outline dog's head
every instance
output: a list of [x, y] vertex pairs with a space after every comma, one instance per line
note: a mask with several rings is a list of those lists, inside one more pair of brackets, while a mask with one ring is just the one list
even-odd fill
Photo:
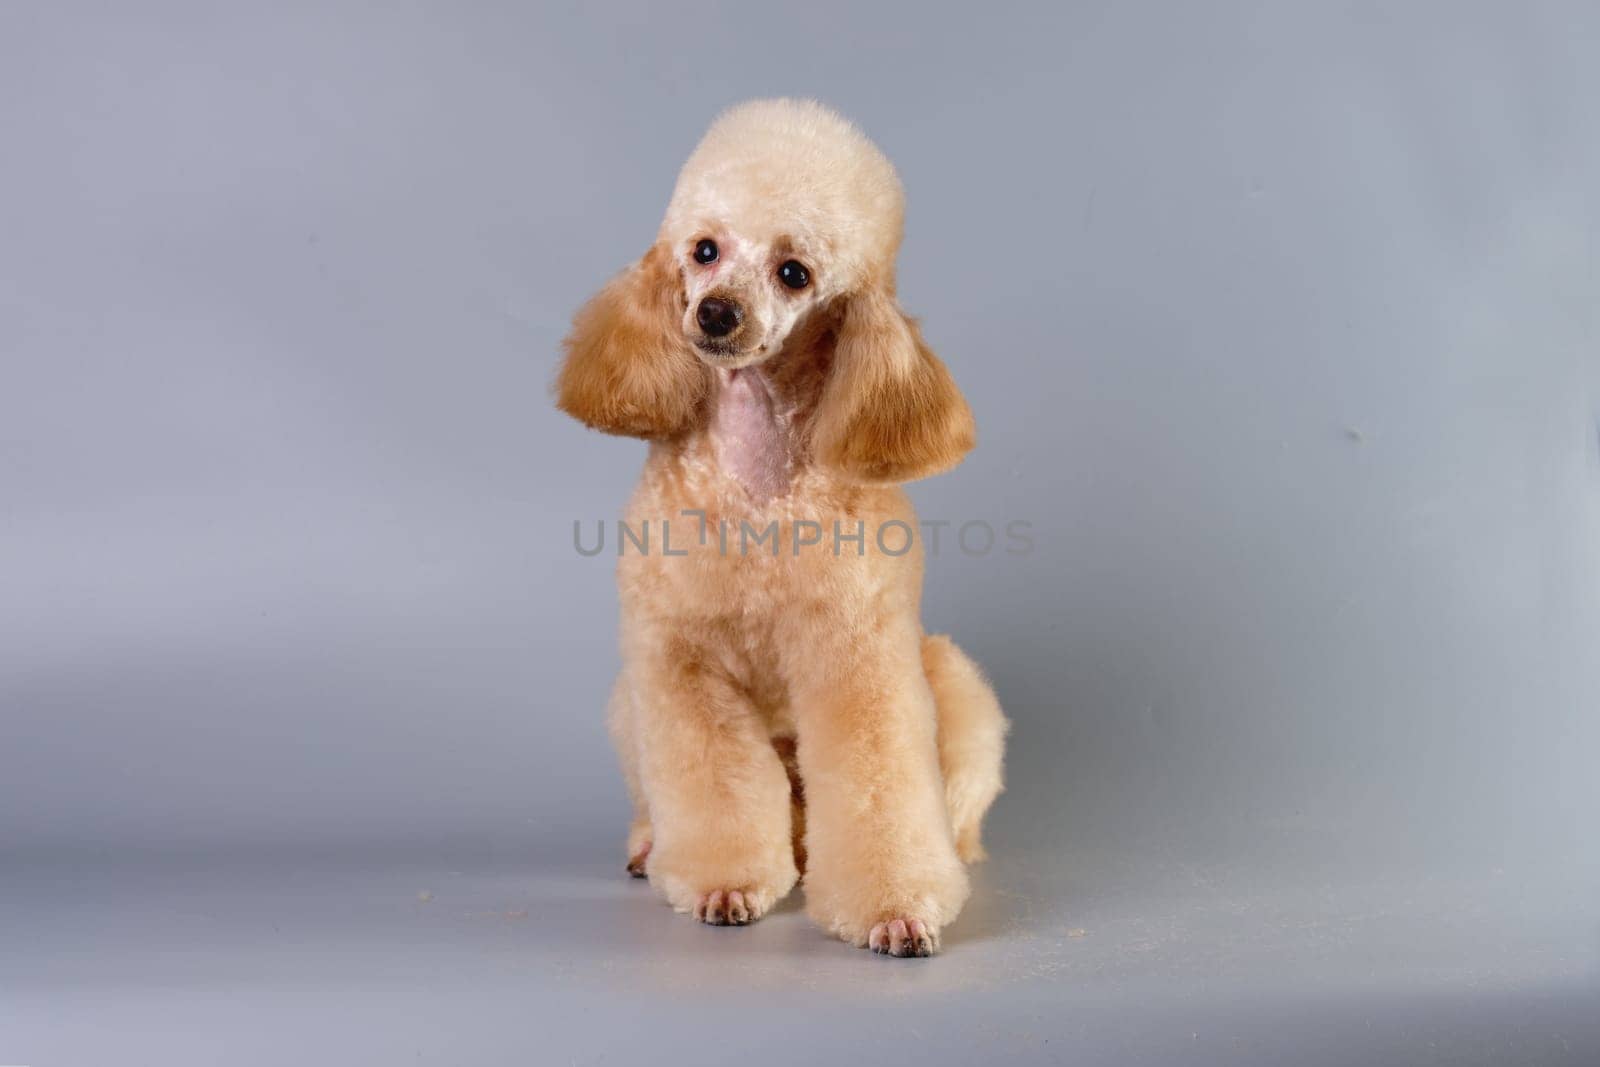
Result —
[[731, 111], [716, 122], [683, 168], [658, 237], [682, 275], [685, 298], [682, 332], [711, 365], [732, 368], [758, 363], [778, 352], [797, 322], [807, 313], [845, 294], [892, 282], [904, 211], [901, 185], [890, 162], [855, 127], [819, 105], [778, 100], [756, 102]]
[[[781, 354], [801, 333], [824, 336], [833, 349], [828, 378], [811, 430], [813, 456], [857, 480], [877, 483], [909, 480], [952, 467], [974, 443], [971, 413], [946, 371], [896, 304], [894, 266], [902, 231], [904, 200], [899, 180], [889, 160], [850, 123], [815, 102], [771, 100], [736, 107], [716, 121], [684, 166], [653, 248], [579, 311], [557, 386], [559, 407], [589, 425], [608, 432], [664, 439], [688, 432], [703, 415], [715, 370], [755, 367]], [[800, 324], [827, 316], [827, 330], [799, 331]]]

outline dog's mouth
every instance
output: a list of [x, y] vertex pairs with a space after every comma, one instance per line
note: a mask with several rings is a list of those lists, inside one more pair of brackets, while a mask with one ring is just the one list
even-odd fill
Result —
[[749, 348], [742, 348], [734, 343], [714, 338], [699, 337], [693, 339], [692, 343], [700, 353], [712, 362], [721, 365], [741, 361], [749, 361], [759, 358], [765, 354], [767, 345], [761, 345]]
[[736, 345], [723, 340], [700, 337], [693, 340], [693, 344], [703, 353], [716, 357], [732, 357], [742, 354]]

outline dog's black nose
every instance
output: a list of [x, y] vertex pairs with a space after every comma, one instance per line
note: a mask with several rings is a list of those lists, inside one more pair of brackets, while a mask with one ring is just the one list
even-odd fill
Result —
[[705, 297], [698, 306], [696, 317], [701, 328], [708, 335], [714, 337], [723, 337], [734, 331], [739, 325], [742, 319], [742, 311], [736, 303], [715, 297]]

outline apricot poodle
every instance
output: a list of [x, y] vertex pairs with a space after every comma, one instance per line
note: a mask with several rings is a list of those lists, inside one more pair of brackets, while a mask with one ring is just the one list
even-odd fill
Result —
[[949, 374], [896, 303], [895, 260], [902, 233], [903, 193], [893, 165], [854, 126], [817, 103], [771, 100], [741, 105], [718, 118], [683, 168], [654, 246], [578, 312], [556, 384], [559, 408], [596, 430], [649, 439], [649, 457], [624, 519], [630, 534], [618, 563], [624, 665], [610, 701], [610, 724], [634, 806], [628, 860], [675, 909], [708, 923], [741, 925], [762, 917], [803, 878], [808, 914], [843, 940], [893, 956], [929, 956], [970, 893], [965, 863], [981, 859], [980, 822], [1001, 788], [1005, 717], [979, 668], [946, 637], [924, 634], [919, 615], [923, 553], [914, 510], [899, 484], [950, 469], [975, 445], [974, 418]]

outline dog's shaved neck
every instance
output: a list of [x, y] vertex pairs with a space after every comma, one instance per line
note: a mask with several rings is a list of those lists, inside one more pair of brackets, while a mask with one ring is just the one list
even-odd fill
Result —
[[736, 479], [755, 500], [763, 502], [787, 493], [795, 464], [791, 438], [792, 412], [783, 408], [761, 368], [752, 367], [735, 370], [717, 370], [715, 404], [710, 426], [710, 437], [719, 468]]

